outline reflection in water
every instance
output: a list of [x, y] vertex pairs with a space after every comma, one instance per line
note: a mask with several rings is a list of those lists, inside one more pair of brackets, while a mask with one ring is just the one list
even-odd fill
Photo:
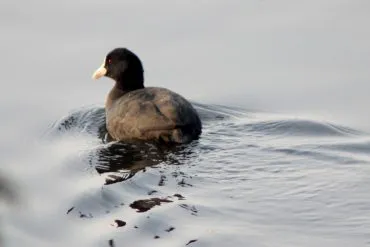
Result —
[[164, 145], [160, 145], [153, 143], [146, 143], [142, 142], [132, 143], [127, 143], [116, 142], [106, 145], [99, 149], [95, 150], [95, 154], [92, 155], [92, 159], [96, 156], [97, 160], [95, 168], [98, 174], [109, 173], [104, 184], [110, 184], [120, 182], [132, 178], [138, 171], [145, 170], [146, 167], [151, 167], [163, 163], [174, 165], [179, 165], [192, 154], [192, 149], [187, 145], [170, 146]]

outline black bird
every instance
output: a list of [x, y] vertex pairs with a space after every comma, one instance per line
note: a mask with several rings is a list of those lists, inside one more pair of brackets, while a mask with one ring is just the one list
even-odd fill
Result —
[[178, 94], [164, 88], [156, 87], [144, 87], [144, 73], [142, 64], [139, 58], [131, 51], [125, 48], [117, 48], [109, 52], [106, 56], [102, 65], [96, 71], [93, 75], [94, 80], [104, 76], [114, 79], [116, 83], [108, 95], [105, 102], [106, 120], [106, 126], [109, 134], [112, 139], [120, 141], [130, 141], [134, 140], [151, 141], [155, 141], [167, 143], [188, 143], [195, 139], [198, 139], [202, 130], [202, 124], [197, 112], [187, 100]]

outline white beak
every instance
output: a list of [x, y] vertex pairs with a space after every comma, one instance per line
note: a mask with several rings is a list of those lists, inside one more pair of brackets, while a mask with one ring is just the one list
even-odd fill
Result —
[[100, 67], [96, 70], [92, 76], [92, 79], [98, 79], [105, 75], [107, 73], [107, 69], [105, 67], [105, 59], [104, 61]]

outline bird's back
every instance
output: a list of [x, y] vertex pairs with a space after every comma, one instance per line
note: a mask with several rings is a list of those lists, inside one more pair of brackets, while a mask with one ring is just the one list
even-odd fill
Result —
[[132, 91], [125, 94], [114, 102], [106, 112], [107, 118], [107, 127], [110, 134], [114, 139], [119, 140], [139, 139], [144, 140], [162, 140], [166, 142], [171, 142], [184, 143], [197, 138], [201, 133], [201, 122], [196, 111], [188, 101], [181, 96], [167, 89], [156, 87], [149, 87]]

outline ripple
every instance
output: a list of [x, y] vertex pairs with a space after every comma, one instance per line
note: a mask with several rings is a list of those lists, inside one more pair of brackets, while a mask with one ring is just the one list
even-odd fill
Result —
[[101, 107], [89, 106], [91, 107], [84, 107], [73, 111], [66, 116], [57, 121], [52, 125], [47, 134], [48, 136], [57, 135], [61, 135], [64, 133], [68, 132], [87, 133], [99, 137], [101, 140], [105, 135], [107, 133], [105, 125], [105, 109]]
[[315, 137], [322, 136], [327, 137], [350, 136], [363, 134], [360, 132], [349, 128], [328, 123], [314, 121], [310, 120], [296, 119], [281, 119], [283, 120], [254, 121], [250, 123], [238, 125], [239, 124], [235, 124], [235, 128], [241, 131], [243, 130], [247, 131], [252, 132], [262, 133], [268, 135], [282, 135], [302, 137], [302, 136], [311, 137]]
[[[61, 167], [53, 170], [50, 181], [55, 177], [57, 191], [63, 191], [63, 178], [68, 186], [65, 190], [67, 200], [59, 200], [51, 188], [48, 196], [62, 205], [58, 219], [66, 217], [77, 233], [80, 228], [87, 232], [100, 232], [101, 245], [119, 245], [135, 241], [139, 245], [153, 245], [152, 241], [169, 246], [195, 246], [206, 243], [207, 247], [235, 240], [238, 246], [246, 242], [245, 229], [251, 229], [249, 238], [281, 229], [282, 233], [290, 234], [298, 225], [304, 237], [334, 229], [343, 234], [349, 231], [349, 225], [335, 226], [335, 219], [348, 209], [347, 216], [352, 216], [355, 227], [360, 223], [369, 230], [370, 222], [366, 218], [357, 219], [368, 209], [365, 195], [369, 188], [366, 175], [367, 167], [362, 165], [369, 163], [370, 144], [367, 134], [335, 124], [306, 119], [286, 117], [225, 106], [200, 104], [194, 103], [204, 125], [204, 130], [200, 139], [189, 144], [172, 147], [143, 143], [105, 142], [105, 114], [103, 108], [94, 106], [77, 109], [54, 123], [47, 134], [52, 140], [51, 145], [60, 153], [63, 148], [62, 161], [51, 153], [49, 159]], [[265, 242], [262, 237], [251, 241], [251, 245]], [[209, 232], [218, 231], [216, 240]], [[351, 198], [351, 204], [338, 203]], [[90, 243], [98, 244], [97, 239], [91, 238]], [[333, 206], [332, 211], [324, 207]], [[82, 174], [90, 171], [89, 176]], [[347, 191], [344, 197], [342, 191]], [[80, 167], [76, 173], [76, 166]]]
[[367, 138], [366, 140], [362, 140], [348, 141], [340, 143], [336, 143], [324, 144], [320, 145], [320, 148], [331, 150], [340, 151], [350, 153], [363, 154], [370, 155], [370, 142]]

